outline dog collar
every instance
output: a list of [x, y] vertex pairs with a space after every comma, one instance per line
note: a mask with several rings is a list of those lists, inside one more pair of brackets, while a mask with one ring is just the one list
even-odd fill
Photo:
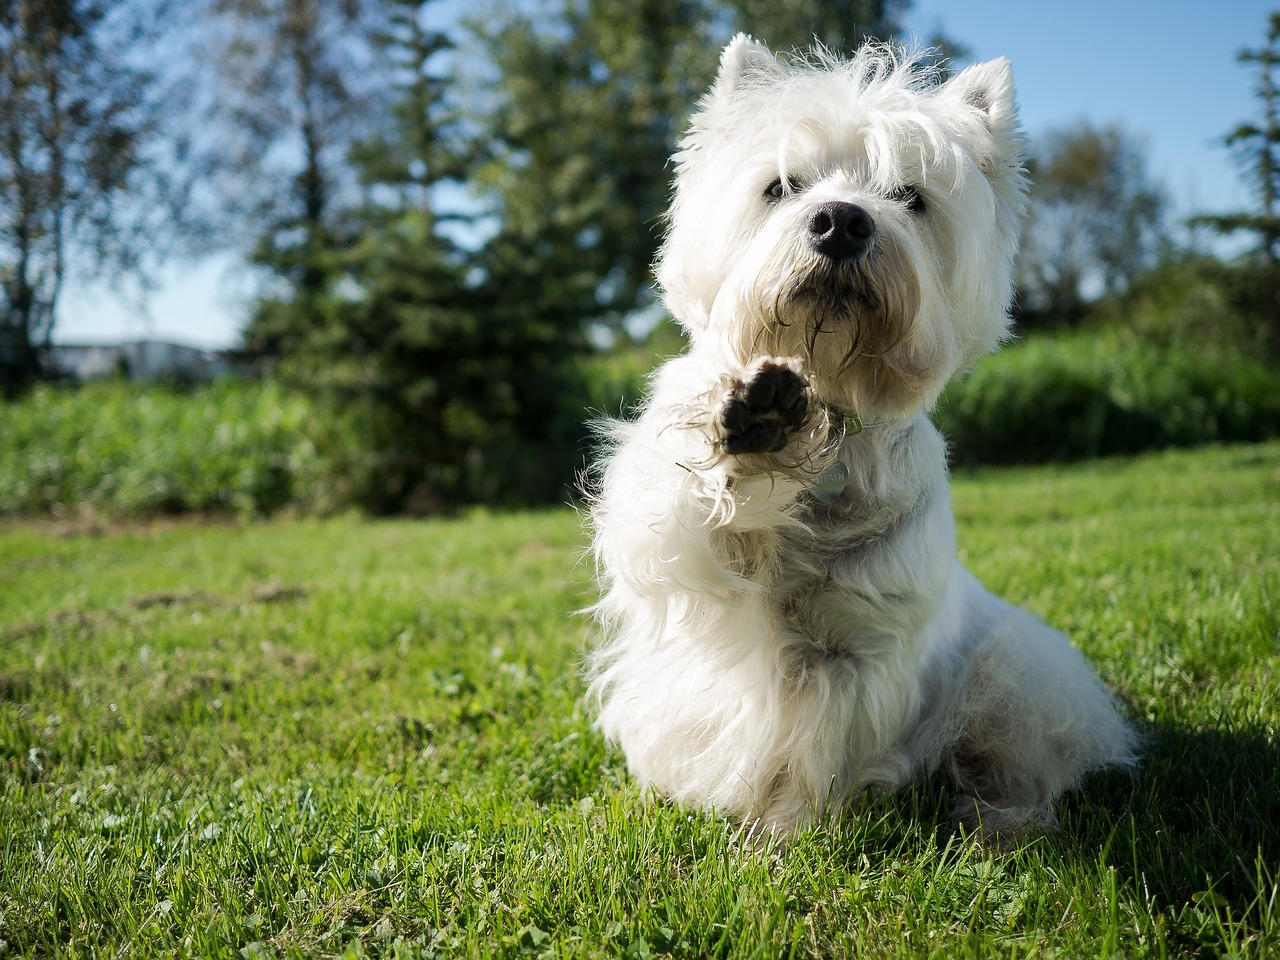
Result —
[[891, 423], [896, 418], [888, 417], [869, 421], [863, 420], [855, 411], [847, 411], [828, 406], [827, 411], [829, 424], [838, 431], [835, 442], [837, 443], [846, 438], [855, 436], [867, 429], [871, 429]]
[[[849, 475], [848, 467], [841, 460], [836, 459], [816, 477], [808, 489], [812, 496], [825, 505], [829, 505], [835, 501], [847, 486]], [[828, 418], [831, 425], [838, 432], [832, 446], [838, 446], [843, 439], [861, 434], [864, 430], [890, 423], [892, 418], [885, 418], [865, 422], [856, 412], [842, 411], [828, 407]]]

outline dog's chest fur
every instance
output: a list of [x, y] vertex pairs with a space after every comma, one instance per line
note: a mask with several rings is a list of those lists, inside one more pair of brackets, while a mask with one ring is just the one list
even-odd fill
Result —
[[941, 438], [923, 416], [909, 423], [846, 439], [840, 457], [849, 469], [849, 484], [829, 506], [808, 495], [797, 500], [797, 527], [773, 531], [757, 540], [756, 580], [766, 589], [766, 607], [783, 641], [783, 669], [797, 677], [825, 666], [845, 670], [869, 665], [885, 657], [912, 659], [913, 647], [940, 600], [955, 551]]

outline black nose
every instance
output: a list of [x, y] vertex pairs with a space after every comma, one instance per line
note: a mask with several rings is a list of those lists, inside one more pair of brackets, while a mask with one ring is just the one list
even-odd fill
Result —
[[839, 260], [859, 257], [866, 251], [875, 232], [875, 224], [869, 213], [858, 205], [846, 202], [829, 202], [823, 204], [813, 211], [808, 222], [809, 241], [817, 252], [834, 260]]

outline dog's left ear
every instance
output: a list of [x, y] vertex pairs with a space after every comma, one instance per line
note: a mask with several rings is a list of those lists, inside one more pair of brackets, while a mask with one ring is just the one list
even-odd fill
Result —
[[980, 113], [993, 133], [999, 133], [1001, 128], [1007, 125], [1017, 126], [1017, 119], [1011, 62], [1006, 58], [999, 58], [990, 61], [969, 66], [948, 81], [944, 86], [948, 94], [959, 99]]
[[1018, 106], [1014, 100], [1014, 69], [1006, 58], [1000, 58], [966, 67], [946, 82], [944, 89], [951, 96], [978, 111], [989, 130], [1000, 140], [1012, 134], [1018, 134]]
[[[1018, 119], [1011, 64], [1007, 58], [999, 58], [990, 61], [969, 66], [943, 85], [943, 95], [958, 101], [978, 113], [995, 140], [1000, 156], [991, 158], [998, 167], [1021, 164], [1021, 156], [1025, 149], [1025, 142]], [[987, 169], [988, 177], [996, 173], [996, 169]]]

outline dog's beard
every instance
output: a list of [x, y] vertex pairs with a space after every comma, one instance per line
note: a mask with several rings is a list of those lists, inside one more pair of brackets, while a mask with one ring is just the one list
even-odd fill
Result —
[[767, 354], [802, 357], [830, 402], [860, 409], [887, 401], [892, 405], [920, 389], [923, 372], [907, 359], [912, 352], [905, 347], [916, 334], [922, 295], [917, 270], [901, 247], [881, 236], [863, 257], [836, 262], [813, 253], [801, 244], [781, 244], [751, 293], [753, 322], [740, 328], [751, 340], [743, 344], [749, 357]]

